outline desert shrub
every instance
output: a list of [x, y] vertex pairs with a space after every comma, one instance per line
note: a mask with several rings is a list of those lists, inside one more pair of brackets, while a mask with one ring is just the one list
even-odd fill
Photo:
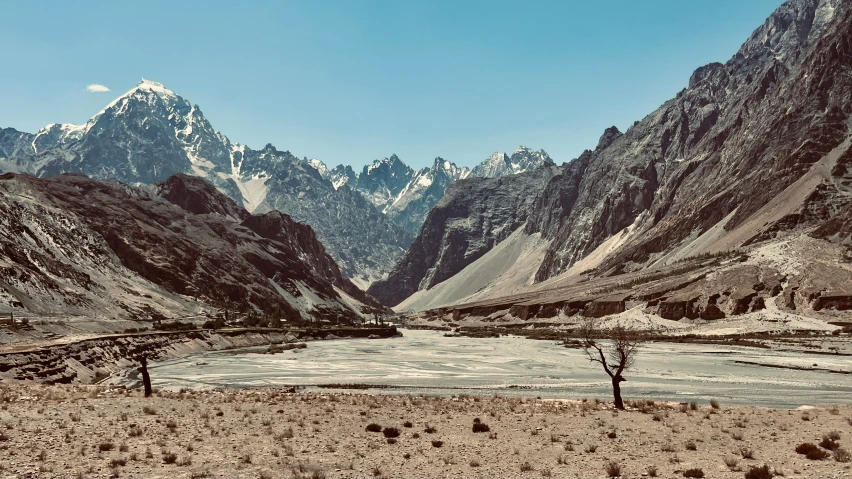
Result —
[[833, 451], [833, 456], [835, 461], [845, 463], [852, 461], [852, 455], [846, 449], [842, 448], [838, 448]]
[[382, 428], [379, 424], [373, 423], [371, 423], [366, 426], [366, 431], [371, 432], [382, 432]]
[[148, 415], [156, 415], [157, 413], [155, 409], [148, 406], [144, 406], [146, 407], [143, 407], [143, 412]]
[[697, 411], [698, 407], [698, 406], [697, 402], [694, 401], [689, 403], [689, 408], [693, 411]]
[[169, 451], [164, 451], [162, 454], [163, 462], [166, 464], [173, 464], [178, 461], [176, 460], [178, 459], [177, 454], [174, 453]]
[[405, 428], [409, 428], [413, 427], [413, 425], [410, 421], [406, 421], [403, 425]]
[[605, 467], [605, 471], [608, 477], [620, 477], [622, 473], [621, 469], [621, 465], [614, 461], [610, 461]]
[[588, 453], [592, 453], [596, 452], [597, 446], [598, 445], [591, 444], [593, 445], [589, 445], [585, 448], [585, 452]]
[[387, 438], [395, 438], [399, 436], [400, 434], [398, 429], [394, 427], [387, 427], [382, 430], [383, 435]]
[[443, 443], [443, 441], [439, 440], [432, 440], [431, 443], [433, 447], [438, 448], [442, 447]]
[[712, 399], [710, 402], [711, 408], [714, 409], [718, 409], [720, 408], [720, 404], [716, 399]]
[[739, 449], [740, 455], [745, 459], [754, 459], [754, 450], [751, 448], [747, 446], [741, 446]]
[[532, 465], [528, 462], [525, 462], [520, 465], [520, 471], [523, 472], [528, 472], [534, 470]]
[[111, 468], [115, 468], [121, 466], [125, 466], [127, 461], [123, 458], [118, 458], [110, 461], [110, 466]]
[[771, 479], [775, 476], [767, 464], [760, 467], [752, 466], [745, 474], [745, 479]]
[[657, 466], [652, 465], [645, 468], [648, 476], [651, 477], [657, 477], [658, 475], [658, 470]]
[[107, 441], [99, 444], [98, 449], [102, 452], [110, 451], [114, 449], [114, 445], [111, 441]]
[[685, 446], [686, 450], [695, 451], [697, 450], [697, 446], [695, 441], [693, 440], [688, 440]]
[[831, 433], [823, 435], [821, 442], [820, 441], [819, 446], [825, 449], [832, 451], [840, 447], [837, 441], [840, 437], [840, 433], [836, 431], [829, 432]]
[[479, 461], [475, 459], [471, 459], [469, 462], [469, 466], [472, 467], [480, 467], [480, 463]]
[[607, 435], [608, 438], [613, 439], [617, 437], [617, 433], [614, 431], [610, 431]]
[[472, 432], [476, 433], [490, 432], [490, 428], [487, 424], [479, 422], [475, 422], [472, 427]]
[[729, 470], [734, 471], [736, 470], [739, 462], [737, 458], [732, 456], [728, 457], [727, 456], [724, 460], [725, 465], [727, 466]]
[[693, 468], [683, 471], [683, 476], [687, 478], [704, 478], [704, 473], [702, 469], [700, 468]]
[[796, 447], [795, 451], [800, 454], [805, 455], [806, 458], [812, 460], [822, 460], [827, 458], [830, 454], [812, 443], [803, 443]]
[[388, 437], [386, 440], [387, 443], [390, 444], [395, 444], [397, 443], [397, 439], [394, 437]]
[[437, 430], [435, 427], [428, 425], [427, 426], [424, 430], [424, 432], [431, 434], [436, 432]]

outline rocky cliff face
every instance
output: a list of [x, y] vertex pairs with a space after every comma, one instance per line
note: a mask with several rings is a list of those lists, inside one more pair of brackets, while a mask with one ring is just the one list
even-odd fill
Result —
[[[343, 298], [338, 290], [347, 291], [367, 303], [372, 302], [341, 275], [309, 228], [281, 215], [274, 221], [249, 215], [212, 187], [199, 187], [197, 178], [178, 176], [158, 185], [168, 200], [149, 191], [116, 182], [99, 182], [80, 175], [61, 175], [46, 180], [23, 175], [5, 174], [0, 177], [0, 206], [4, 231], [10, 232], [0, 240], [0, 303], [4, 308], [38, 314], [55, 312], [101, 317], [150, 318], [154, 312], [170, 317], [216, 307], [243, 310], [256, 310], [289, 318], [329, 317], [352, 318], [359, 316], [357, 302]], [[241, 217], [264, 234], [260, 235], [250, 228], [236, 222]]]
[[[593, 276], [603, 277], [670, 265], [689, 256], [712, 254], [778, 239], [787, 234], [819, 228], [812, 234], [839, 242], [848, 242], [847, 212], [852, 206], [852, 176], [849, 172], [852, 111], [852, 4], [833, 0], [792, 0], [779, 7], [727, 63], [713, 63], [697, 69], [682, 92], [622, 133], [613, 127], [604, 132], [597, 146], [559, 169], [537, 198], [524, 229], [529, 233], [538, 233], [551, 244], [534, 278], [539, 282], [564, 274], [581, 259]], [[449, 250], [477, 240], [475, 235], [456, 237]], [[511, 188], [522, 176], [505, 177], [505, 188]], [[443, 232], [428, 232], [434, 241], [450, 231], [447, 226]], [[405, 256], [408, 264], [434, 261]], [[376, 289], [376, 296], [398, 300], [394, 294], [384, 295]], [[471, 187], [470, 204], [479, 203]], [[423, 258], [434, 258], [424, 253], [412, 253]], [[739, 307], [725, 305], [729, 313]]]
[[451, 184], [439, 202], [429, 213], [417, 238], [401, 261], [395, 266], [386, 280], [374, 283], [367, 292], [387, 305], [395, 305], [418, 290], [428, 288], [447, 279], [480, 257], [524, 224], [538, 202], [548, 182], [555, 172], [555, 167], [545, 165], [535, 170], [510, 177], [492, 178], [471, 178]]

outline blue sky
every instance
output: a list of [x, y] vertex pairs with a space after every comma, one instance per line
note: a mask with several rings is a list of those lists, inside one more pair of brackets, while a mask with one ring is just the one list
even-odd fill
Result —
[[[395, 152], [414, 168], [428, 165], [437, 156], [471, 167], [495, 151], [512, 151], [519, 145], [546, 149], [557, 162], [567, 161], [595, 145], [603, 129], [614, 124], [623, 130], [684, 88], [693, 69], [712, 61], [726, 61], [779, 4], [781, 0], [521, 1], [273, 1], [236, 2], [187, 0], [164, 2], [4, 2], [0, 44], [4, 45], [4, 71], [0, 78], [0, 126], [34, 132], [49, 122], [82, 123], [115, 97], [132, 88], [143, 77], [161, 82], [200, 107], [215, 128], [236, 141], [257, 149], [270, 142], [297, 155], [320, 158], [328, 164], [349, 163], [356, 167]], [[111, 92], [86, 92], [88, 84], [104, 84]]]

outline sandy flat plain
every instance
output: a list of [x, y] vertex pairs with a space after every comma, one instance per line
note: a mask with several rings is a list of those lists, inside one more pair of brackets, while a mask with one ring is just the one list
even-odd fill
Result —
[[[627, 411], [615, 411], [609, 403], [492, 397], [459, 397], [449, 398], [355, 394], [288, 393], [281, 389], [163, 391], [146, 400], [139, 391], [90, 386], [3, 385], [0, 390], [0, 477], [244, 477], [248, 478], [297, 477], [315, 478], [408, 477], [608, 477], [617, 464], [621, 477], [683, 477], [687, 470], [701, 469], [705, 477], [742, 478], [751, 467], [767, 465], [779, 477], [852, 477], [852, 463], [840, 453], [812, 461], [794, 451], [803, 442], [820, 443], [824, 435], [839, 436], [839, 446], [852, 452], [852, 405], [826, 406], [794, 410], [697, 405], [630, 403]], [[383, 432], [368, 432], [368, 424], [397, 428], [399, 435], [389, 442]], [[489, 432], [473, 433], [474, 419], [488, 426]]]

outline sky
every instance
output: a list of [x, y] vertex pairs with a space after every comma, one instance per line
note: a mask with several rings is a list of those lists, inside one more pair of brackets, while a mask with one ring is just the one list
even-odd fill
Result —
[[319, 158], [329, 165], [350, 164], [355, 168], [395, 153], [412, 167], [429, 166], [437, 156], [470, 167], [497, 151], [513, 152], [519, 145], [545, 150], [560, 164], [595, 146], [604, 128], [614, 125], [623, 131], [685, 88], [696, 67], [715, 61], [725, 62], [781, 2], [777, 0], [525, 1], [430, 0], [206, 1], [141, 2], [6, 2], [3, 7], [4, 25], [0, 32], [0, 45], [4, 45], [4, 71], [0, 77], [0, 126], [33, 132], [49, 123], [82, 123], [144, 78], [158, 81], [200, 107], [214, 128], [236, 142], [260, 149], [268, 142], [300, 157]]

